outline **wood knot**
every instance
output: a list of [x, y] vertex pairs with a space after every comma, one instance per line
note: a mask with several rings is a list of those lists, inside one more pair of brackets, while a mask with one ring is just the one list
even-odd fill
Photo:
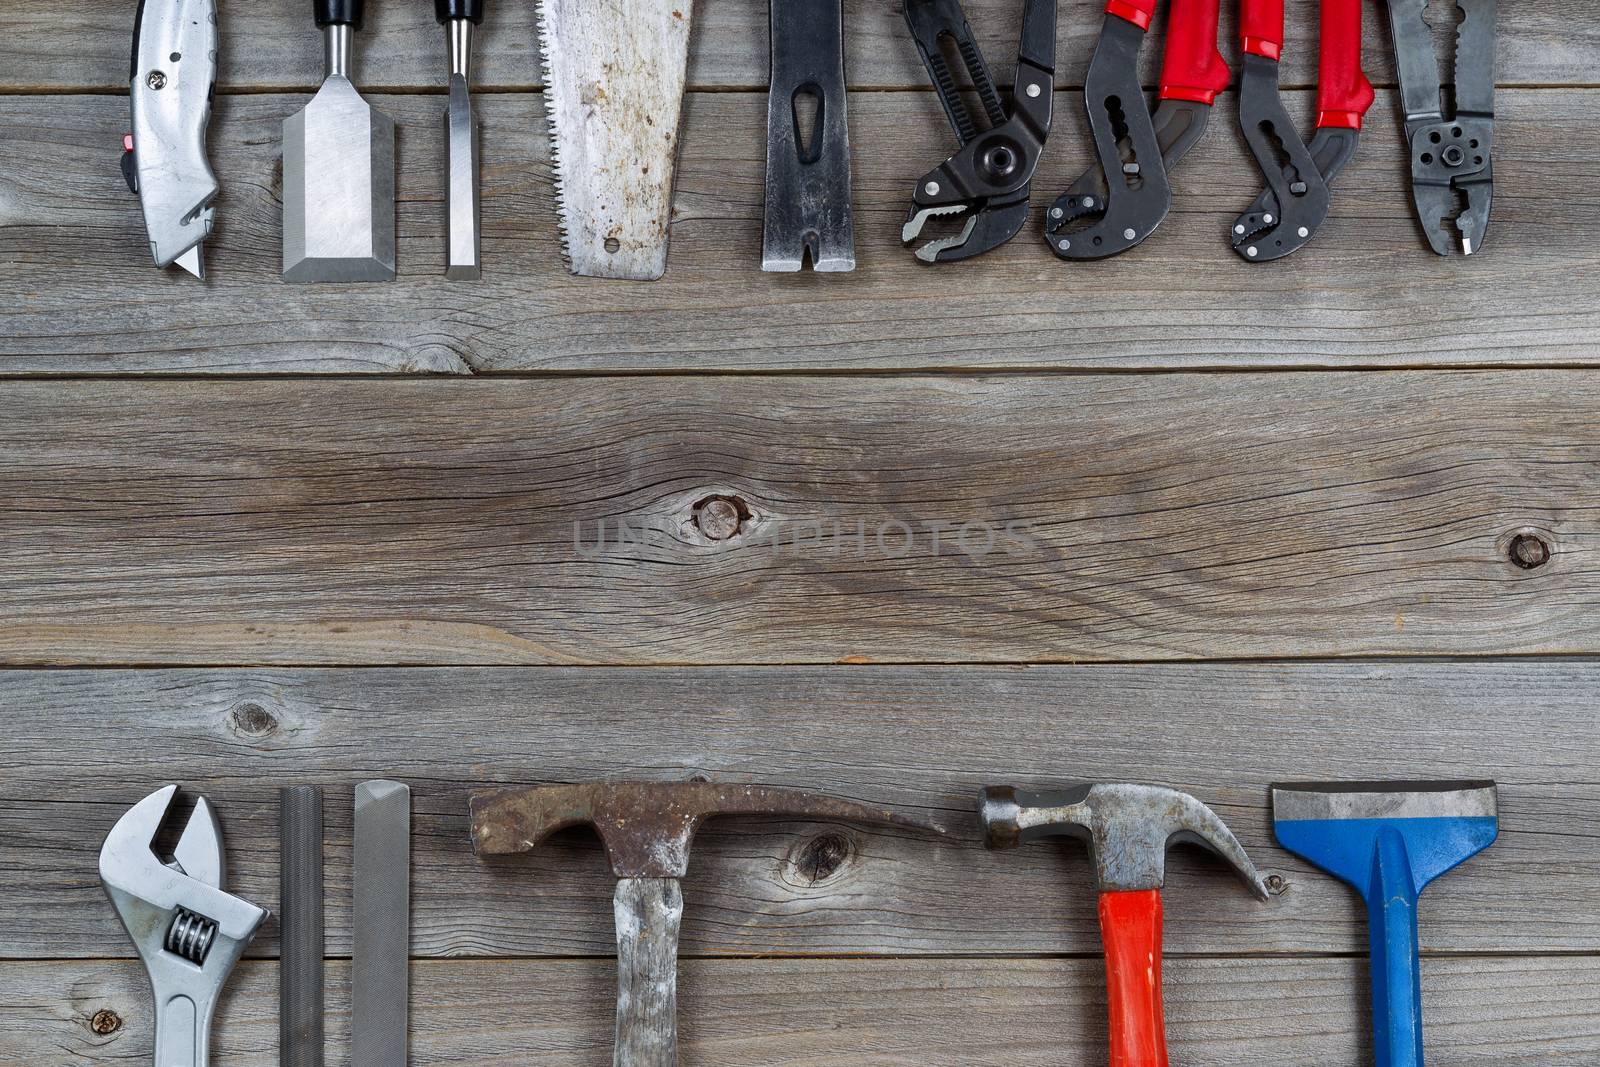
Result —
[[1266, 876], [1265, 883], [1269, 893], [1275, 896], [1281, 895], [1288, 887], [1287, 881], [1279, 874], [1274, 873]]
[[834, 876], [849, 860], [853, 850], [851, 840], [844, 834], [837, 832], [826, 832], [804, 843], [791, 861], [798, 880], [808, 885], [817, 885]]
[[121, 1028], [122, 1020], [116, 1012], [107, 1009], [103, 1009], [94, 1013], [90, 1021], [90, 1027], [95, 1034], [102, 1036], [113, 1034]]
[[231, 713], [231, 721], [234, 729], [241, 734], [251, 737], [265, 737], [276, 731], [279, 725], [278, 720], [260, 704], [253, 702], [246, 702], [236, 706]]
[[1536, 534], [1525, 532], [1517, 534], [1510, 542], [1507, 551], [1511, 562], [1521, 569], [1532, 570], [1544, 565], [1550, 560], [1552, 552], [1549, 543]]
[[752, 517], [752, 512], [746, 502], [739, 497], [719, 494], [706, 497], [695, 503], [692, 509], [693, 521], [702, 534], [712, 541], [725, 541], [737, 536]]

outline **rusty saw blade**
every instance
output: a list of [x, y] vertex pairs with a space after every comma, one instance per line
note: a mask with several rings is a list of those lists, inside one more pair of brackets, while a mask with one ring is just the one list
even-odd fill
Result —
[[545, 65], [546, 94], [564, 254], [574, 275], [641, 280], [659, 279], [665, 271], [681, 112], [687, 72], [692, 0], [538, 0], [538, 22]]

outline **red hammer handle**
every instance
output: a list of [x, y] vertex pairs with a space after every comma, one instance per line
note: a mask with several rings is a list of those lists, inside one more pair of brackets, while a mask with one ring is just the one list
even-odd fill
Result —
[[1159, 890], [1105, 892], [1099, 898], [1099, 914], [1106, 961], [1110, 1026], [1110, 1067], [1168, 1067], [1162, 995], [1162, 904]]
[[1160, 98], [1184, 100], [1211, 105], [1219, 93], [1228, 86], [1232, 74], [1218, 47], [1218, 32], [1220, 0], [1171, 0], [1164, 60], [1160, 84]]
[[1362, 0], [1323, 0], [1321, 8], [1321, 25], [1318, 126], [1360, 129], [1364, 116], [1374, 102], [1374, 91], [1362, 69]]

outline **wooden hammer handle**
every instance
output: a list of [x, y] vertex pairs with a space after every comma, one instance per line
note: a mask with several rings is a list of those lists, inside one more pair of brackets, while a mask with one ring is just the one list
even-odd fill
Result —
[[618, 990], [613, 1067], [677, 1067], [676, 1000], [677, 953], [683, 906], [680, 884], [675, 878], [620, 878], [613, 900], [618, 947]]
[[1162, 995], [1162, 904], [1159, 890], [1104, 892], [1099, 899], [1099, 914], [1106, 961], [1110, 1026], [1110, 1067], [1168, 1067]]

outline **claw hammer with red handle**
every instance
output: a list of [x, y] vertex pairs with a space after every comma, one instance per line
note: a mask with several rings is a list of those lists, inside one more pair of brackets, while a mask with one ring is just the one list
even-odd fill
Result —
[[1101, 931], [1105, 950], [1109, 1000], [1111, 1067], [1168, 1067], [1161, 983], [1162, 917], [1161, 888], [1164, 882], [1165, 853], [1172, 843], [1190, 843], [1210, 849], [1228, 860], [1258, 899], [1268, 900], [1268, 888], [1233, 834], [1211, 810], [1190, 795], [1167, 788], [1120, 784], [1093, 784], [1056, 792], [1033, 793], [997, 786], [984, 790], [981, 811], [988, 848], [1007, 849], [1042, 837], [1071, 836], [1088, 841], [1096, 867]]

